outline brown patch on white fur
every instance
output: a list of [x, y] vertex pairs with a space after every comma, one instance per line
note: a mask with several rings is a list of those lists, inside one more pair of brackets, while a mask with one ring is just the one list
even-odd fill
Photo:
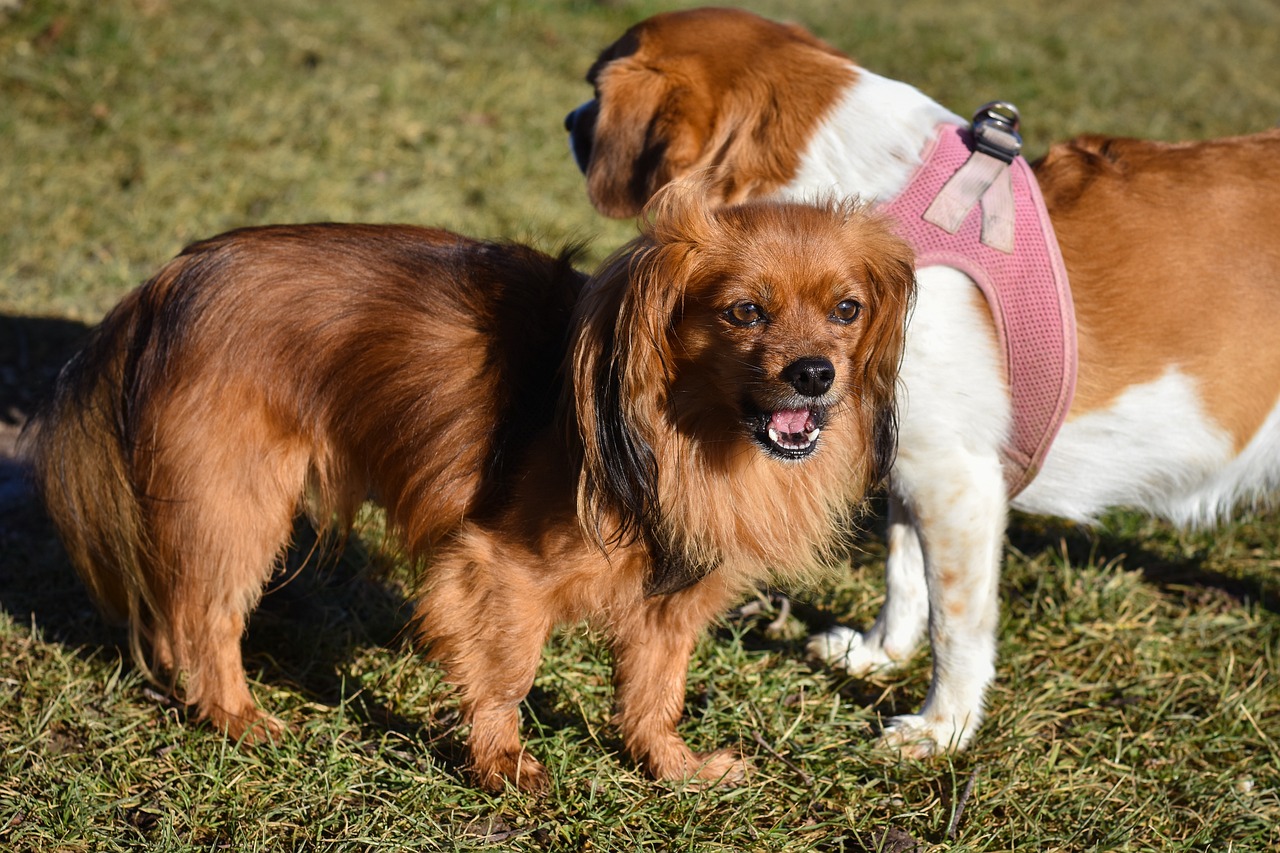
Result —
[[[585, 168], [591, 201], [605, 214], [616, 217], [634, 216], [659, 187], [694, 170], [715, 169], [713, 191], [722, 202], [735, 202], [772, 193], [794, 177], [805, 144], [842, 89], [857, 76], [838, 52], [797, 26], [772, 22], [734, 9], [698, 9], [657, 15], [632, 28], [601, 55], [586, 77], [597, 91], [596, 111], [589, 109], [583, 119], [593, 124], [574, 131], [591, 140], [590, 164]], [[805, 80], [805, 87], [779, 88], [782, 73]]]
[[[1280, 394], [1280, 339], [1274, 334], [1273, 319], [1280, 311], [1280, 240], [1280, 214], [1275, 205], [1275, 187], [1280, 184], [1280, 129], [1251, 136], [1175, 144], [1087, 135], [1052, 147], [1035, 168], [1070, 276], [1076, 310], [1080, 364], [1072, 417], [1105, 407], [1130, 386], [1154, 380], [1173, 366], [1195, 379], [1207, 409], [1241, 449], [1259, 429]], [[1186, 233], [1187, 211], [1181, 207], [1183, 198], [1196, 200], [1195, 233]]]
[[[695, 755], [677, 734], [688, 658], [701, 630], [736, 597], [772, 573], [816, 571], [893, 451], [893, 390], [913, 283], [912, 255], [881, 223], [854, 205], [755, 203], [737, 209], [708, 210], [696, 190], [682, 190], [659, 202], [641, 238], [606, 265], [568, 318], [579, 279], [564, 260], [421, 229], [367, 226], [276, 227], [233, 232], [189, 249], [109, 314], [88, 348], [67, 369], [34, 437], [41, 486], [73, 560], [99, 599], [131, 622], [140, 657], [146, 642], [159, 669], [185, 677], [184, 697], [202, 716], [235, 736], [266, 737], [281, 725], [254, 706], [241, 661], [240, 636], [309, 492], [315, 520], [343, 528], [366, 495], [376, 498], [424, 573], [416, 613], [419, 636], [459, 689], [473, 774], [483, 786], [541, 790], [547, 773], [520, 742], [518, 707], [532, 685], [546, 638], [554, 625], [587, 619], [604, 631], [614, 654], [618, 725], [628, 752], [654, 777], [734, 782], [747, 768], [732, 751]], [[795, 394], [782, 370], [800, 354], [833, 362], [829, 420], [807, 459], [768, 459], [742, 419], [743, 400], [787, 401]], [[724, 322], [724, 311], [745, 292], [763, 303], [777, 322], [745, 330]], [[555, 424], [558, 373], [572, 329], [571, 373]], [[610, 454], [621, 435], [647, 462], [633, 469]], [[832, 321], [838, 302], [857, 299], [863, 312], [847, 324]]]

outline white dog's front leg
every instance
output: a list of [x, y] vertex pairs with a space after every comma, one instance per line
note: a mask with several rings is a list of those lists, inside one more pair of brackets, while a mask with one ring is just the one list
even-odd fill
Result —
[[986, 691], [994, 677], [998, 611], [998, 571], [1007, 516], [1007, 500], [1000, 462], [994, 454], [977, 455], [957, 450], [949, 459], [932, 459], [929, 468], [946, 471], [948, 476], [907, 483], [923, 551], [929, 606], [929, 629], [933, 658], [933, 680], [920, 713], [890, 720], [881, 741], [913, 758], [963, 749], [981, 724]]
[[872, 627], [864, 633], [840, 625], [810, 639], [808, 653], [836, 668], [857, 676], [894, 669], [909, 659], [917, 647], [926, 627], [928, 616], [928, 594], [924, 570], [924, 560], [914, 520], [898, 497], [891, 497], [889, 506], [888, 553], [886, 564], [886, 594], [884, 603]]

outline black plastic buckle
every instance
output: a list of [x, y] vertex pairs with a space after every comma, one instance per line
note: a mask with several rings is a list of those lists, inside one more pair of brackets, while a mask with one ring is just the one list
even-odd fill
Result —
[[1020, 154], [1023, 142], [1019, 132], [1020, 124], [1020, 116], [1016, 107], [1009, 102], [994, 101], [981, 106], [975, 113], [972, 122], [972, 131], [976, 150], [1010, 164]]

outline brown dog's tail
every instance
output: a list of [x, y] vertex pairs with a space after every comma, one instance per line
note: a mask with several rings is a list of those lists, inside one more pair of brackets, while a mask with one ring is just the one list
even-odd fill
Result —
[[130, 415], [125, 387], [139, 348], [145, 345], [145, 321], [138, 309], [138, 293], [132, 294], [95, 329], [88, 344], [62, 369], [52, 396], [31, 423], [23, 442], [30, 442], [35, 482], [76, 570], [108, 616], [130, 622], [132, 653], [145, 671], [141, 632], [146, 631], [142, 613], [156, 611], [147, 604], [153, 597], [143, 568], [148, 538], [130, 458], [135, 451], [128, 427]]

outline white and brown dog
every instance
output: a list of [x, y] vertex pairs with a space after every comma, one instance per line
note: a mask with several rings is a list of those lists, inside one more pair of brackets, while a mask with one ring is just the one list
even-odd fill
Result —
[[[898, 666], [912, 654], [928, 627], [933, 654], [933, 681], [920, 713], [891, 720], [883, 741], [915, 757], [965, 747], [980, 723], [986, 691], [994, 676], [998, 575], [1008, 507], [1087, 522], [1112, 505], [1136, 506], [1183, 525], [1206, 524], [1280, 487], [1280, 170], [1280, 130], [1246, 137], [1178, 144], [1086, 136], [1055, 146], [1033, 167], [1069, 276], [1074, 298], [1078, 367], [1069, 411], [1035, 478], [1011, 499], [1003, 449], [1014, 427], [1008, 358], [987, 304], [971, 277], [954, 265], [922, 265], [901, 375], [899, 455], [892, 471], [886, 604], [865, 633], [838, 627], [810, 643], [819, 657], [854, 674]], [[801, 29], [731, 9], [700, 9], [655, 16], [635, 26], [603, 53], [587, 75], [596, 95], [565, 120], [593, 204], [610, 217], [632, 216], [662, 184], [696, 170], [711, 170], [719, 197], [729, 203], [758, 196], [811, 197], [835, 193], [888, 203], [913, 180], [939, 127], [968, 123], [911, 86], [873, 74]]]

